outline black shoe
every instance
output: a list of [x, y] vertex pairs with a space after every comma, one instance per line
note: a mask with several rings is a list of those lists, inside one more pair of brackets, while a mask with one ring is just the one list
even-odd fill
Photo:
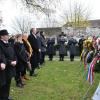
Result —
[[8, 100], [15, 100], [10, 97], [8, 97]]
[[22, 82], [21, 84], [22, 86], [26, 85], [26, 83]]
[[61, 61], [61, 59], [58, 60]]
[[33, 76], [33, 71], [30, 71], [30, 76]]
[[17, 87], [22, 88], [25, 86], [23, 85], [19, 83], [20, 84], [16, 84]]
[[33, 73], [32, 77], [33, 75], [35, 78], [38, 74], [37, 73]]
[[36, 68], [39, 69], [40, 69], [40, 65]]
[[30, 76], [33, 76], [33, 74], [30, 74]]

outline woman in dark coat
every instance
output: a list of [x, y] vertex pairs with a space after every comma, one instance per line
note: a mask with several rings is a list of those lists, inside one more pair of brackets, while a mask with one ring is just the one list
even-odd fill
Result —
[[83, 43], [85, 40], [83, 36], [81, 36], [83, 37], [79, 39], [79, 44], [78, 42], [79, 48], [79, 54], [81, 55], [83, 48]]
[[15, 78], [16, 82], [16, 86], [19, 87], [23, 87], [24, 84], [23, 83], [21, 78], [21, 74], [24, 70], [26, 66], [27, 68], [28, 64], [28, 59], [29, 61], [28, 56], [25, 49], [22, 39], [22, 35], [20, 34], [19, 33], [16, 37], [15, 45], [14, 46], [17, 58], [16, 72], [16, 77]]
[[12, 99], [9, 99], [10, 87], [12, 77], [15, 75], [15, 71], [16, 59], [15, 53], [13, 48], [8, 42], [9, 37], [8, 34], [7, 30], [1, 30], [0, 33], [0, 100], [10, 100]]

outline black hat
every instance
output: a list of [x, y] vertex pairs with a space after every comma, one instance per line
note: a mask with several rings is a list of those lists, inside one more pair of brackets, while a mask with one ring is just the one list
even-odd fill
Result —
[[0, 30], [0, 36], [7, 35], [9, 34], [7, 30], [3, 29], [5, 30]]

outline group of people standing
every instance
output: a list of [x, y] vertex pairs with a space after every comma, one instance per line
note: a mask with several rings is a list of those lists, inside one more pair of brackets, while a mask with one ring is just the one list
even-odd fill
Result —
[[18, 34], [16, 35], [10, 38], [9, 39], [9, 34], [7, 30], [0, 30], [0, 100], [13, 100], [13, 99], [9, 97], [10, 87], [12, 77], [14, 77], [16, 82], [16, 86], [21, 88], [24, 87], [25, 83], [24, 84], [23, 79], [28, 79], [30, 78], [26, 77], [26, 72], [28, 69], [30, 77], [31, 76], [35, 76], [35, 69], [40, 67], [38, 66], [41, 65], [45, 63], [45, 58], [46, 46], [44, 33], [43, 31], [37, 32], [37, 30], [36, 28], [32, 28], [30, 31], [30, 35], [26, 34], [28, 33]]
[[76, 45], [79, 43], [75, 40], [77, 39], [75, 39], [72, 37], [71, 36], [68, 40], [66, 37], [66, 33], [65, 35], [63, 32], [57, 37], [57, 43], [55, 46], [55, 39], [53, 38], [49, 38], [47, 42], [47, 53], [49, 57], [49, 60], [52, 61], [53, 59], [53, 57], [56, 53], [57, 50], [59, 53], [59, 61], [64, 61], [64, 57], [66, 56], [68, 51], [69, 51], [70, 57], [70, 61], [74, 61], [74, 57], [76, 54]]
[[[9, 35], [8, 31], [4, 29], [5, 30], [0, 30], [0, 100], [14, 100], [9, 97], [10, 87], [12, 77], [14, 77], [15, 78], [16, 86], [20, 88], [23, 88], [25, 84], [23, 80], [23, 79], [28, 80], [30, 80], [29, 79], [26, 74], [27, 70], [29, 71], [29, 75], [32, 76], [36, 76], [35, 70], [45, 63], [45, 55], [47, 52], [50, 61], [54, 60], [53, 59], [53, 55], [54, 55], [56, 50], [55, 47], [55, 39], [53, 38], [46, 39], [45, 35], [43, 31], [37, 31], [37, 29], [35, 28], [31, 28], [29, 36], [27, 33], [19, 34], [14, 35], [16, 36], [9, 37]], [[63, 31], [57, 40], [57, 42], [59, 53], [59, 61], [64, 61], [64, 57], [67, 51], [66, 47], [66, 45], [70, 53], [70, 61], [74, 61], [75, 51], [75, 47], [77, 43], [77, 41], [72, 37], [67, 41], [66, 40]], [[80, 45], [82, 46], [82, 44], [80, 41]], [[82, 51], [81, 49], [80, 53]], [[67, 42], [67, 44], [65, 43]]]

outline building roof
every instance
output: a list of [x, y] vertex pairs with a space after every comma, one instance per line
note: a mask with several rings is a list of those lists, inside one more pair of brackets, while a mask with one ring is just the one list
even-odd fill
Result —
[[98, 20], [89, 20], [91, 27], [96, 28], [100, 28], [100, 19], [96, 19]]
[[61, 33], [61, 27], [48, 27], [46, 28], [38, 28], [37, 27], [38, 31], [43, 31], [48, 35], [52, 35]]
[[[98, 20], [88, 20], [90, 27], [95, 28], [100, 28], [100, 19], [96, 19]], [[67, 26], [71, 27], [72, 26], [71, 23], [73, 22], [69, 22], [64, 25], [62, 26], [65, 27], [69, 27]]]

